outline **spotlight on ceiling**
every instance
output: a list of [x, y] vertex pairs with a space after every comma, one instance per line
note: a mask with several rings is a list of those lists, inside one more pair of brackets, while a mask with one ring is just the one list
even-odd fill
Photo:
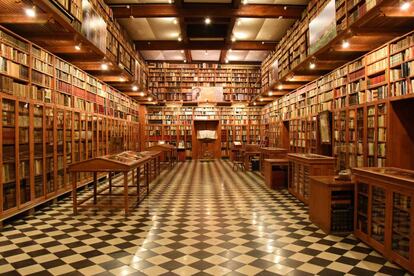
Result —
[[25, 8], [25, 14], [29, 17], [33, 18], [36, 17], [36, 13], [35, 6], [34, 6], [30, 8]]

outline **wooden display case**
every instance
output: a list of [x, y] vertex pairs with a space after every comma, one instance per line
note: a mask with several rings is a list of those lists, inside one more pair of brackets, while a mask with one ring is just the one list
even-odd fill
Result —
[[326, 233], [348, 233], [353, 231], [354, 206], [354, 191], [355, 181], [351, 180], [336, 180], [334, 176], [310, 176], [309, 205], [309, 219]]
[[[111, 198], [115, 196], [123, 196], [123, 207], [126, 215], [128, 214], [132, 198], [134, 206], [140, 203], [145, 196], [149, 194], [149, 190], [150, 162], [154, 162], [159, 165], [159, 159], [161, 155], [161, 151], [149, 151], [141, 153], [130, 151], [127, 151], [116, 154], [93, 158], [88, 160], [82, 161], [69, 165], [68, 169], [72, 174], [72, 189], [73, 211], [76, 216], [80, 207], [105, 208], [114, 208], [118, 202]], [[78, 201], [77, 193], [78, 185], [77, 179], [78, 173], [83, 173], [88, 172], [93, 173], [93, 194], [89, 196], [83, 197]], [[117, 187], [112, 183], [112, 173], [123, 173], [123, 190], [122, 195], [113, 191], [113, 187]], [[102, 188], [98, 186], [98, 173], [108, 173], [109, 180], [109, 184]], [[132, 185], [129, 185], [129, 173], [132, 173]], [[98, 204], [98, 195], [103, 198], [102, 203]], [[141, 174], [145, 182], [143, 186], [141, 183]], [[91, 205], [89, 201], [92, 197], [93, 201]], [[154, 171], [154, 176], [158, 173]], [[104, 194], [108, 189], [108, 193]], [[108, 200], [105, 196], [109, 196]], [[133, 193], [131, 194], [131, 189]]]
[[412, 205], [414, 193], [414, 171], [388, 167], [384, 168], [357, 168], [353, 170], [356, 180], [355, 203], [355, 236], [375, 249], [391, 261], [394, 261], [414, 274], [414, 250], [413, 246], [414, 228], [414, 213]]
[[289, 172], [289, 177], [290, 181], [288, 191], [293, 195], [301, 201], [307, 205], [309, 201], [309, 189], [310, 176], [329, 176], [335, 174], [335, 158], [316, 154], [311, 154], [289, 153], [287, 156], [290, 161]]

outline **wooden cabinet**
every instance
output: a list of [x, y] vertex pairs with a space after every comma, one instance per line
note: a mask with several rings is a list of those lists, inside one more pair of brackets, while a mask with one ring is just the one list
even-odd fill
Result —
[[267, 159], [285, 159], [287, 155], [288, 151], [288, 150], [284, 148], [270, 147], [261, 147], [260, 150], [260, 165], [262, 174], [264, 174], [264, 160]]
[[289, 160], [287, 159], [264, 159], [263, 163], [264, 171], [265, 185], [272, 189], [282, 188], [286, 188], [288, 181], [288, 174]]
[[289, 172], [289, 192], [303, 202], [303, 203], [308, 204], [309, 196], [309, 176], [325, 176], [334, 175], [335, 169], [335, 158], [321, 155], [313, 154], [309, 154], [291, 153], [287, 155], [290, 161]]
[[334, 176], [312, 176], [310, 179], [309, 202], [309, 219], [326, 233], [344, 233], [353, 231], [354, 205], [354, 190], [355, 182], [350, 180], [336, 180]]
[[414, 250], [413, 246], [414, 228], [414, 212], [412, 208], [412, 204], [414, 193], [414, 171], [392, 168], [358, 168], [353, 170], [356, 177], [355, 208], [355, 236], [357, 237], [381, 253], [387, 258], [397, 263], [414, 274]]

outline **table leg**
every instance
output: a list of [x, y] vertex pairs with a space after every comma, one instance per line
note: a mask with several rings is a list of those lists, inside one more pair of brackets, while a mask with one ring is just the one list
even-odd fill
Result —
[[140, 197], [140, 182], [139, 184], [140, 180], [140, 166], [138, 166], [137, 169], [136, 177], [137, 191], [138, 201]]
[[109, 176], [109, 194], [111, 197], [112, 193], [112, 174], [110, 171]]
[[129, 200], [128, 199], [128, 172], [124, 172], [124, 203], [125, 213], [125, 217], [128, 213], [128, 206], [129, 208], [128, 204]]
[[147, 169], [144, 170], [146, 181], [147, 190], [147, 194], [149, 194], [149, 182], [148, 167], [148, 163], [145, 164], [145, 165]]
[[97, 203], [97, 172], [94, 172], [93, 175], [93, 186], [94, 192], [93, 190], [94, 195], [93, 197], [94, 205], [98, 204]]
[[73, 211], [74, 215], [77, 215], [77, 174], [78, 173], [74, 172], [72, 174], [72, 189], [73, 207]]

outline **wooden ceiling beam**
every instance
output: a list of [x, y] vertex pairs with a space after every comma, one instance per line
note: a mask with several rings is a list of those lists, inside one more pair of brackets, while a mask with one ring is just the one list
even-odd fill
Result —
[[185, 8], [181, 6], [164, 4], [118, 4], [110, 5], [113, 11], [114, 18], [128, 18], [132, 16], [136, 18], [167, 17], [204, 17], [208, 16], [221, 17], [240, 17], [263, 18], [275, 18], [281, 17], [289, 19], [297, 19], [301, 18], [302, 13], [306, 6], [302, 5], [288, 5], [274, 4], [270, 5], [260, 4], [256, 4], [242, 5], [238, 8], [233, 7], [233, 4], [207, 4], [196, 3], [192, 4], [186, 4]]
[[272, 41], [267, 41], [264, 43], [260, 41], [239, 41], [227, 43], [226, 41], [189, 41], [186, 43], [183, 41], [168, 40], [168, 41], [155, 40], [153, 41], [135, 41], [136, 49], [139, 50], [177, 50], [182, 49], [205, 50], [220, 50], [224, 48], [228, 49], [239, 50], [263, 50], [267, 51], [274, 50], [278, 42]]

